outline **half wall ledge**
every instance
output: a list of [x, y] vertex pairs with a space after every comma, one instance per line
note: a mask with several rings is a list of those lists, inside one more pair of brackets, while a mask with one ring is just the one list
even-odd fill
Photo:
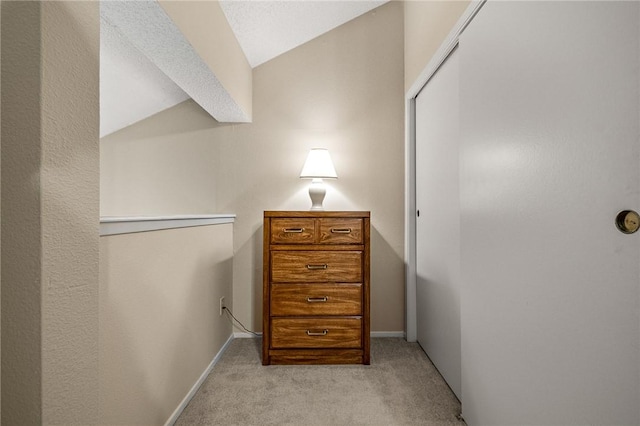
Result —
[[132, 233], [153, 231], [178, 228], [189, 227], [234, 223], [236, 214], [209, 214], [207, 215], [182, 215], [160, 216], [136, 216], [130, 217], [110, 216], [100, 217], [100, 236], [105, 236]]

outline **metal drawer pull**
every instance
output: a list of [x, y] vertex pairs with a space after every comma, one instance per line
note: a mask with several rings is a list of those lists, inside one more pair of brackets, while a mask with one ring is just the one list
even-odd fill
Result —
[[309, 270], [325, 270], [328, 268], [328, 264], [315, 265], [313, 264], [307, 264], [306, 267]]
[[282, 230], [284, 231], [282, 232], [287, 233], [302, 233], [304, 230], [304, 228], [286, 228]]
[[352, 232], [352, 229], [350, 228], [332, 228], [331, 231], [331, 233], [344, 234], [348, 234]]
[[309, 336], [323, 336], [327, 335], [328, 331], [328, 329], [325, 329], [321, 332], [313, 332], [309, 330], [306, 330], [306, 334]]
[[321, 297], [307, 297], [307, 302], [313, 303], [318, 302], [327, 302], [328, 300], [328, 296], [325, 296]]

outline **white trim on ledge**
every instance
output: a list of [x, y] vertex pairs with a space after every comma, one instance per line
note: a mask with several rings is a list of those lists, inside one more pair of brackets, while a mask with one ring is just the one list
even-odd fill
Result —
[[231, 223], [235, 221], [236, 214], [211, 214], [207, 215], [184, 215], [162, 216], [115, 217], [100, 217], [100, 236], [116, 235], [121, 234], [151, 231], [167, 229], [212, 225]]

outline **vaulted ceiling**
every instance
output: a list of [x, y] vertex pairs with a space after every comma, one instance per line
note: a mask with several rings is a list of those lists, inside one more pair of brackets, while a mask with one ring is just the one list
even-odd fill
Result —
[[[194, 49], [155, 0], [133, 2], [119, 1], [101, 2], [100, 102], [101, 110], [101, 136], [107, 135], [188, 99], [192, 98], [219, 121], [247, 121], [223, 87], [216, 76], [197, 55]], [[349, 21], [383, 4], [388, 0], [357, 0], [351, 1], [319, 0], [295, 0], [263, 1], [221, 0], [219, 4], [250, 66], [256, 67]]]

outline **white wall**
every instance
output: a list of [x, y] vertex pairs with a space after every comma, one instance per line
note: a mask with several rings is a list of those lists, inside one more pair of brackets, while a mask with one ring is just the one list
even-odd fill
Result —
[[471, 0], [458, 0], [452, 1], [442, 0], [432, 1], [403, 1], [404, 13], [404, 85], [405, 91], [409, 90], [438, 49], [469, 4]]
[[231, 335], [232, 328], [228, 318], [219, 315], [219, 299], [224, 296], [228, 306], [232, 308], [232, 290], [233, 224], [223, 224], [100, 237], [100, 424], [164, 424], [181, 402]]
[[[164, 424], [233, 332], [227, 318], [218, 316], [219, 298], [224, 296], [228, 306], [233, 309], [233, 224], [228, 224], [100, 237], [100, 420], [106, 424]], [[101, 216], [148, 216], [215, 213], [218, 182], [216, 174], [216, 143], [211, 140], [211, 129], [219, 125], [191, 99], [103, 138], [100, 142]]]
[[210, 130], [218, 124], [192, 100], [188, 100], [171, 108], [102, 138], [100, 142], [100, 216], [131, 216], [217, 213], [216, 200], [217, 183], [215, 166], [216, 156], [216, 143], [211, 139]]
[[639, 236], [619, 233], [613, 223], [618, 210], [640, 208], [638, 160], [639, 156], [639, 4], [635, 2], [488, 2], [460, 38], [461, 165], [462, 365], [462, 409], [468, 425], [638, 424], [640, 395]]
[[216, 204], [219, 211], [236, 213], [234, 280], [234, 302], [238, 318], [248, 326], [260, 331], [262, 324], [262, 224], [264, 210], [308, 210], [311, 204], [308, 195], [309, 181], [298, 178], [309, 148], [328, 147], [339, 178], [330, 182], [324, 205], [327, 210], [371, 210], [371, 331], [403, 332], [404, 327], [403, 210], [403, 46], [402, 3], [390, 2], [254, 69], [254, 104], [252, 124], [218, 127], [211, 135], [218, 149], [215, 166], [218, 185]]

